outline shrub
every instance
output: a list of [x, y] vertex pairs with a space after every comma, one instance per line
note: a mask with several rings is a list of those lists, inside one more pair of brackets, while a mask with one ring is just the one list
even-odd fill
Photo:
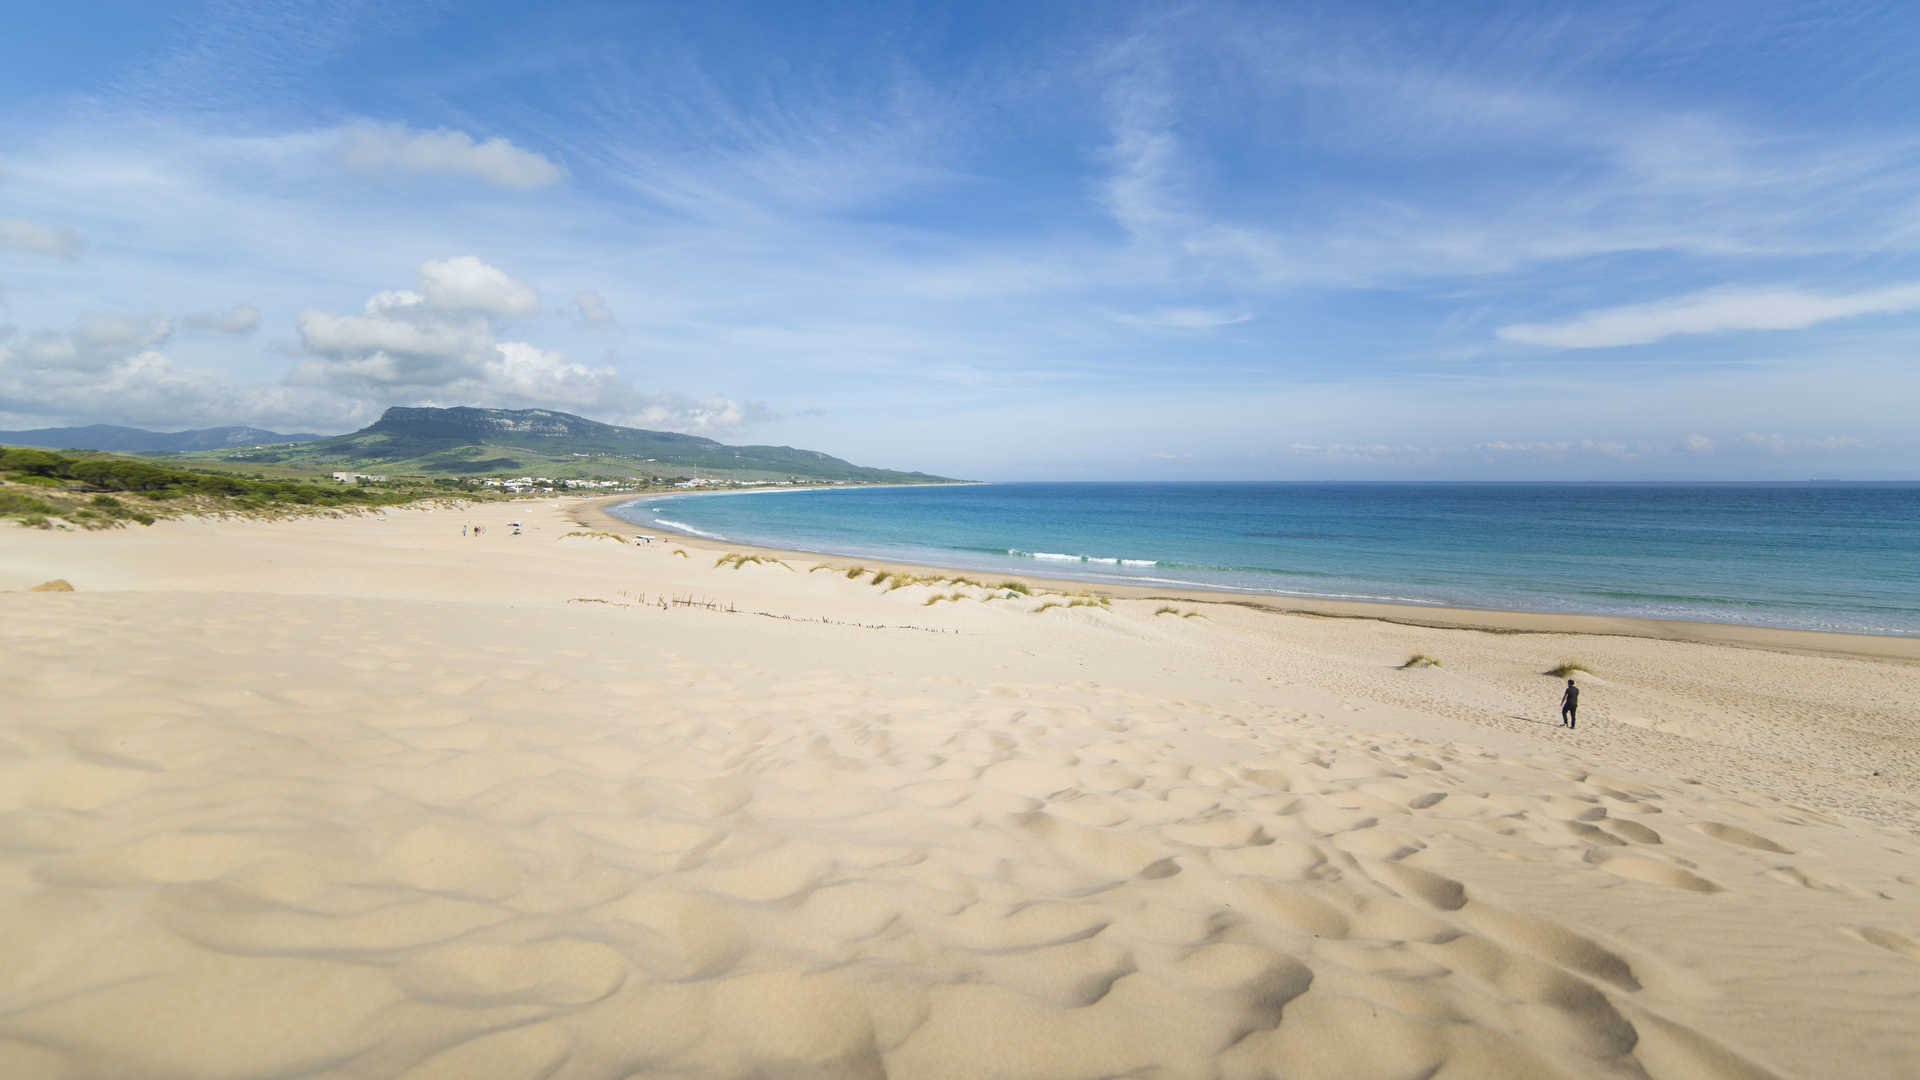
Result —
[[43, 515], [56, 513], [56, 509], [53, 505], [37, 498], [21, 493], [4, 490], [0, 490], [0, 515], [24, 514], [33, 515]]
[[46, 450], [16, 447], [0, 449], [0, 467], [33, 475], [51, 476], [70, 459]]
[[105, 494], [100, 494], [93, 497], [90, 501], [90, 505], [95, 508], [111, 512], [120, 510], [124, 508], [124, 503], [113, 496]]
[[1569, 678], [1576, 672], [1587, 674], [1593, 674], [1592, 669], [1576, 658], [1566, 658], [1559, 661], [1557, 665], [1543, 672], [1547, 675], [1560, 678]]
[[1437, 667], [1442, 665], [1438, 659], [1423, 653], [1416, 653], [1411, 656], [1400, 666], [1401, 670], [1416, 668]]

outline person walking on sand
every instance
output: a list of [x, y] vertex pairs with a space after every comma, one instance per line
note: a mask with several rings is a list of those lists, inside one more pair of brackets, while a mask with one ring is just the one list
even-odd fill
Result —
[[1562, 724], [1570, 728], [1576, 727], [1575, 723], [1578, 704], [1579, 690], [1572, 679], [1568, 679], [1561, 703]]

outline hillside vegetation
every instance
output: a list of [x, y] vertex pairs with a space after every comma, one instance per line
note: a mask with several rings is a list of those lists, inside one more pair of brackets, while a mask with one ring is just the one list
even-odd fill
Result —
[[616, 426], [557, 411], [394, 407], [362, 431], [300, 444], [216, 452], [222, 460], [380, 470], [434, 476], [506, 476], [526, 474], [565, 478], [643, 476], [674, 474], [737, 480], [788, 480], [869, 483], [932, 483], [947, 479], [929, 474], [863, 467], [819, 452], [779, 446], [730, 446], [699, 436]]
[[429, 498], [474, 495], [430, 481], [381, 485], [340, 484], [328, 478], [268, 479], [181, 468], [145, 460], [97, 454], [75, 455], [35, 448], [0, 447], [0, 516], [34, 527], [75, 526], [92, 529], [114, 527], [128, 523], [151, 524], [156, 518], [191, 513], [285, 514], [402, 504]]

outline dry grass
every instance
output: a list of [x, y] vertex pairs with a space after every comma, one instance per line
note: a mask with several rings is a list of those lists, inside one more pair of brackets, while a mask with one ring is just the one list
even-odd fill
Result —
[[612, 540], [621, 544], [630, 543], [625, 537], [608, 531], [598, 530], [575, 530], [564, 534], [560, 539], [579, 537]]
[[748, 565], [759, 564], [778, 565], [791, 571], [792, 567], [779, 558], [754, 554], [734, 553], [730, 552], [720, 557], [714, 565], [716, 568], [731, 565], [736, 571]]
[[1400, 671], [1417, 668], [1440, 667], [1442, 662], [1438, 659], [1422, 652], [1411, 655], [1400, 667]]
[[1595, 673], [1585, 663], [1577, 658], [1563, 658], [1553, 667], [1546, 670], [1543, 674], [1560, 678], [1569, 678], [1576, 672], [1590, 675]]

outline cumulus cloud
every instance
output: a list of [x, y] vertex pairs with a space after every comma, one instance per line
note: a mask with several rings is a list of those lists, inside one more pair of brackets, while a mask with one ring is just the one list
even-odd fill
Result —
[[366, 419], [367, 406], [326, 394], [277, 385], [235, 385], [219, 371], [178, 366], [158, 346], [170, 332], [169, 322], [161, 316], [94, 316], [83, 317], [68, 333], [36, 333], [14, 344], [0, 343], [0, 412], [38, 419], [47, 423], [118, 423], [166, 429], [244, 422], [342, 428]]
[[420, 266], [420, 291], [427, 304], [444, 309], [477, 311], [500, 316], [532, 315], [539, 311], [539, 299], [534, 290], [500, 270], [470, 255], [443, 260], [428, 260]]
[[1920, 284], [1907, 284], [1841, 295], [1826, 295], [1785, 288], [1714, 290], [1662, 301], [1592, 310], [1562, 322], [1513, 324], [1497, 329], [1497, 336], [1506, 341], [1568, 349], [1598, 348], [1645, 344], [1675, 336], [1749, 330], [1778, 330], [1799, 329], [1832, 320], [1920, 309]]
[[[526, 341], [499, 339], [494, 318], [538, 310], [532, 290], [472, 256], [422, 263], [418, 289], [387, 290], [371, 296], [358, 314], [303, 310], [296, 322], [303, 354], [289, 382], [355, 399], [385, 403], [468, 404], [492, 407], [546, 407], [578, 412], [613, 422], [707, 434], [726, 434], [771, 416], [763, 406], [720, 397], [697, 399], [640, 392], [610, 364], [589, 365]], [[575, 301], [585, 315], [589, 305], [584, 293]]]
[[768, 422], [776, 417], [763, 405], [756, 402], [743, 403], [721, 396], [694, 399], [672, 394], [656, 394], [640, 397], [639, 407], [626, 415], [625, 422], [632, 425], [708, 435], [724, 435], [738, 430], [746, 424]]
[[8, 349], [6, 363], [15, 373], [60, 371], [79, 376], [103, 371], [133, 352], [158, 345], [171, 335], [172, 322], [163, 315], [127, 315], [90, 313], [80, 317], [71, 330], [61, 333], [43, 331], [27, 336], [19, 345]]
[[0, 218], [0, 251], [17, 251], [69, 259], [77, 258], [84, 249], [84, 241], [76, 231], [68, 227], [46, 225], [19, 218]]
[[614, 317], [604, 300], [597, 292], [583, 291], [575, 296], [575, 303], [580, 319], [588, 324], [603, 325], [614, 321]]
[[500, 136], [479, 143], [464, 132], [448, 130], [419, 131], [397, 125], [361, 128], [351, 133], [343, 154], [346, 165], [363, 173], [378, 174], [393, 170], [405, 172], [470, 175], [505, 188], [530, 189], [558, 183], [564, 176], [563, 168], [539, 153], [522, 149]]
[[1715, 447], [1714, 440], [1707, 436], [1697, 433], [1689, 433], [1684, 439], [1682, 444], [1685, 450], [1692, 453], [1702, 453], [1711, 452]]
[[250, 304], [241, 303], [234, 306], [225, 313], [199, 313], [186, 315], [182, 321], [183, 325], [191, 329], [212, 331], [229, 334], [246, 334], [257, 327], [261, 317], [258, 309]]

